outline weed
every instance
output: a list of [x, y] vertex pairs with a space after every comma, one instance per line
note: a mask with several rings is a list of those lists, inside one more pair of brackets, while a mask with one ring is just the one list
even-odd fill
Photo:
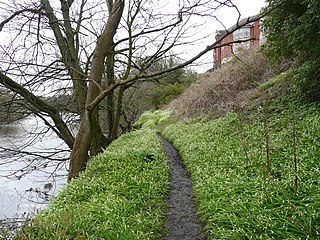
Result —
[[134, 125], [134, 127], [139, 128], [147, 128], [154, 129], [160, 127], [160, 128], [165, 126], [172, 122], [172, 121], [170, 118], [171, 111], [167, 111], [157, 110], [155, 111], [148, 111], [142, 114], [139, 119]]

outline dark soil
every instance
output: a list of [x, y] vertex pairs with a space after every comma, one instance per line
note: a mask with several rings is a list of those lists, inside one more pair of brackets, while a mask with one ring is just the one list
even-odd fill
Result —
[[197, 215], [190, 176], [186, 170], [179, 153], [171, 144], [160, 135], [158, 136], [162, 141], [167, 154], [171, 172], [171, 182], [168, 203], [168, 212], [164, 240], [195, 240], [206, 239], [206, 236], [203, 230], [203, 226], [199, 222]]

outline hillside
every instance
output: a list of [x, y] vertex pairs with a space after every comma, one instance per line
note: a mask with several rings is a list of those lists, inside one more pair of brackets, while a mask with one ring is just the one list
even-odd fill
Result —
[[172, 142], [179, 151], [186, 168], [191, 177], [198, 214], [208, 239], [320, 239], [320, 197], [319, 193], [320, 169], [320, 125], [319, 104], [303, 102], [298, 98], [289, 71], [283, 73], [266, 61], [259, 52], [246, 52], [242, 56], [212, 73], [201, 74], [197, 81], [180, 96], [165, 107], [164, 111], [146, 112], [135, 125], [141, 129], [122, 136], [109, 147], [106, 152], [92, 160], [87, 170], [78, 178], [71, 182], [46, 210], [21, 232], [18, 239], [162, 239], [164, 235], [169, 191], [170, 172], [161, 142], [156, 136], [157, 131]]
[[218, 69], [211, 73], [206, 73], [199, 75], [196, 83], [190, 87], [179, 97], [166, 106], [165, 109], [173, 111], [173, 115], [180, 119], [184, 119], [202, 117], [212, 119], [224, 116], [228, 113], [233, 112], [240, 113], [246, 111], [252, 100], [259, 90], [259, 85], [275, 77], [276, 73], [275, 66], [269, 63], [261, 53], [254, 50], [247, 50], [238, 56], [238, 58], [235, 57], [230, 63], [223, 65], [221, 69]]
[[202, 222], [207, 223], [205, 228], [210, 239], [319, 239], [320, 233], [319, 215], [320, 145], [318, 139], [320, 135], [320, 107], [317, 102], [309, 103], [300, 98], [290, 71], [282, 72], [268, 63], [260, 53], [252, 52], [243, 56], [213, 73], [204, 74], [199, 78], [198, 82], [169, 104], [166, 109], [171, 111], [176, 118], [185, 120], [169, 125], [163, 132], [164, 136], [172, 142], [179, 150], [191, 175], [197, 202]]
[[206, 230], [210, 239], [319, 239], [320, 233], [319, 215], [320, 145], [318, 140], [320, 135], [320, 118], [319, 113], [320, 107], [315, 105], [300, 105], [293, 101], [282, 102], [270, 101], [268, 107], [253, 115], [247, 115], [229, 114], [225, 117], [212, 121], [190, 121], [186, 123], [181, 122], [168, 126], [164, 132], [164, 136], [170, 140], [179, 150], [191, 175], [201, 220], [206, 223]]

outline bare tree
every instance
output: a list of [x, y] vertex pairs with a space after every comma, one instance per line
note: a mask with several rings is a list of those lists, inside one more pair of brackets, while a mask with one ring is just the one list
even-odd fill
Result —
[[[144, 81], [173, 71], [184, 67], [192, 63], [208, 52], [219, 46], [220, 39], [207, 46], [197, 54], [189, 59], [168, 68], [152, 72], [152, 65], [160, 59], [176, 53], [176, 49], [197, 39], [191, 22], [194, 16], [204, 16], [212, 14], [221, 7], [231, 7], [237, 9], [230, 1], [188, 0], [181, 0], [176, 3], [168, 2], [171, 6], [166, 8], [160, 1], [124, 0], [89, 1], [85, 0], [60, 0], [59, 5], [51, 5], [49, 0], [34, 1], [30, 0], [28, 4], [12, 1], [4, 3], [5, 15], [0, 23], [0, 30], [7, 34], [9, 39], [1, 48], [2, 59], [0, 74], [0, 83], [8, 89], [23, 98], [24, 104], [32, 112], [43, 119], [49, 128], [55, 132], [67, 145], [71, 150], [69, 181], [84, 170], [90, 157], [102, 151], [114, 139], [118, 136], [124, 92], [138, 81]], [[76, 110], [80, 117], [80, 125], [75, 137], [63, 117], [60, 110], [41, 96], [41, 91], [50, 96], [58, 94], [61, 90], [72, 94], [76, 106]], [[107, 132], [103, 133], [101, 128], [99, 107], [102, 101], [106, 102], [108, 123]], [[257, 20], [261, 16], [257, 16], [240, 22], [233, 28], [228, 30], [221, 38], [250, 22]], [[47, 116], [52, 122], [46, 121]]]

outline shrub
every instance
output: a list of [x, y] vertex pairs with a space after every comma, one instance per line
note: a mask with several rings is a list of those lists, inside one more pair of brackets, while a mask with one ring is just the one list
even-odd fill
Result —
[[279, 63], [285, 60], [294, 62], [293, 68], [295, 69], [294, 74], [294, 78], [303, 96], [311, 100], [320, 100], [320, 77], [319, 73], [320, 65], [320, 34], [319, 30], [320, 18], [318, 17], [320, 13], [320, 2], [317, 0], [269, 0], [268, 3], [267, 11], [272, 9], [263, 21], [263, 26], [265, 30], [267, 38], [267, 43], [264, 48], [264, 51], [269, 58]]
[[215, 118], [223, 116], [230, 112], [238, 112], [243, 110], [246, 106], [251, 98], [256, 93], [258, 85], [274, 77], [273, 66], [266, 59], [261, 52], [258, 52], [254, 50], [248, 50], [240, 54], [239, 57], [242, 61], [236, 61], [226, 64], [219, 69], [211, 73], [207, 73], [200, 75], [197, 81], [182, 93], [179, 97], [168, 104], [164, 109], [172, 110], [174, 116], [184, 119], [199, 117]]
[[155, 107], [157, 109], [168, 103], [174, 99], [182, 93], [185, 88], [186, 87], [182, 84], [176, 83], [174, 84], [160, 85], [157, 90], [152, 97], [152, 103]]

